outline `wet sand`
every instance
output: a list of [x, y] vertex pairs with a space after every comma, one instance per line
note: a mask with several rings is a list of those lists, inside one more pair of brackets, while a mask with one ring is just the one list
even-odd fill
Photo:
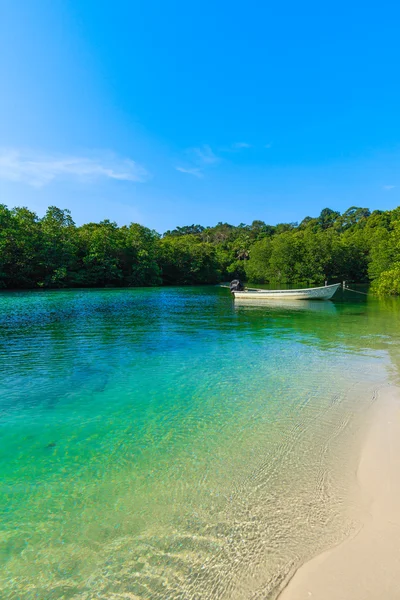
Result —
[[400, 596], [400, 390], [392, 387], [380, 391], [378, 399], [371, 412], [371, 423], [362, 451], [357, 474], [363, 501], [360, 511], [362, 526], [357, 534], [336, 547], [313, 558], [299, 569], [280, 595], [278, 600], [398, 600]]

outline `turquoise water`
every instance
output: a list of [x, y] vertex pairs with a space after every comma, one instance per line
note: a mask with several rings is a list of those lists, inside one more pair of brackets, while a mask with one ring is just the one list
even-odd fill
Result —
[[342, 539], [357, 526], [353, 500], [356, 450], [364, 417], [380, 386], [397, 379], [399, 304], [339, 294], [336, 302], [236, 306], [226, 289], [209, 287], [0, 293], [0, 500], [1, 516], [0, 551], [2, 599], [150, 599], [273, 598], [296, 567], [310, 555]]

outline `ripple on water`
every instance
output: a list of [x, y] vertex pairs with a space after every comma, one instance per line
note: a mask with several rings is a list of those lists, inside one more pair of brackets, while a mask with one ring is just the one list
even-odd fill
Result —
[[0, 532], [1, 586], [4, 598], [20, 600], [149, 598], [156, 599], [273, 598], [298, 564], [319, 550], [344, 538], [357, 524], [352, 506], [354, 459], [361, 419], [373, 396], [373, 391], [388, 378], [388, 365], [397, 358], [396, 324], [392, 312], [366, 302], [361, 316], [344, 305], [321, 304], [296, 310], [290, 307], [235, 307], [226, 291], [216, 288], [153, 289], [149, 290], [99, 290], [0, 294], [0, 407], [2, 443], [0, 447]]

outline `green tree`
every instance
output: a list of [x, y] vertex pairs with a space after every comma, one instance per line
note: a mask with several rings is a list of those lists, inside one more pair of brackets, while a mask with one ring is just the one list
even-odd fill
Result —
[[379, 296], [396, 296], [400, 295], [400, 263], [393, 267], [393, 268], [382, 272], [379, 277], [373, 282], [372, 287], [372, 291]]
[[269, 264], [272, 252], [272, 243], [271, 238], [264, 238], [252, 244], [250, 251], [250, 257], [248, 262], [246, 263], [245, 268], [247, 279], [252, 282], [267, 283], [270, 277], [270, 269]]
[[9, 211], [4, 205], [0, 205], [0, 268], [1, 286], [11, 288], [29, 288], [35, 286], [39, 274], [40, 250], [40, 227], [37, 215], [26, 208], [15, 208]]
[[68, 285], [73, 281], [75, 272], [77, 268], [76, 259], [76, 229], [69, 210], [66, 209], [62, 210], [54, 206], [50, 206], [40, 223], [42, 236], [41, 253], [42, 280], [44, 286], [48, 287], [52, 286], [61, 287]]
[[178, 227], [172, 230], [168, 230], [168, 231], [164, 233], [163, 237], [173, 237], [187, 235], [201, 235], [205, 229], [202, 225], [195, 225], [193, 224], [189, 226]]
[[105, 220], [98, 223], [90, 223], [79, 228], [78, 231], [78, 239], [80, 259], [80, 268], [77, 273], [75, 281], [75, 285], [92, 286], [102, 286], [117, 285], [122, 283], [123, 275], [120, 261], [122, 250], [121, 235], [116, 223]]
[[330, 227], [334, 226], [340, 216], [340, 212], [327, 208], [326, 208], [321, 211], [318, 221], [319, 226], [324, 230]]
[[133, 286], [160, 285], [162, 281], [161, 276], [161, 270], [157, 261], [159, 249], [159, 241], [160, 237], [158, 233], [143, 226], [132, 222], [129, 227], [121, 227], [121, 233], [123, 240], [123, 249], [121, 257], [121, 266], [125, 285]]
[[195, 236], [190, 235], [188, 236], [172, 237], [164, 238], [160, 243], [161, 254], [160, 259], [163, 277], [163, 282], [171, 284], [180, 284], [209, 283], [218, 282], [221, 276], [221, 272], [219, 268], [215, 248], [212, 244], [206, 242], [202, 242]]
[[298, 240], [290, 230], [286, 230], [279, 235], [275, 235], [272, 241], [272, 250], [269, 262], [269, 280], [274, 282], [287, 283], [295, 281], [299, 269], [298, 266], [302, 259], [302, 247], [298, 244]]

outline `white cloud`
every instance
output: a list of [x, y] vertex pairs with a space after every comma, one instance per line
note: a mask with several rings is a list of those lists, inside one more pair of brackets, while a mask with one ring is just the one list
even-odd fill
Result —
[[192, 167], [194, 168], [185, 168], [180, 166], [176, 166], [178, 167], [175, 167], [177, 171], [181, 171], [180, 172], [189, 174], [195, 176], [199, 178], [203, 178], [203, 174], [200, 168]]
[[233, 143], [232, 146], [233, 149], [245, 149], [253, 147], [251, 145], [251, 144], [244, 142], [235, 142], [237, 143]]
[[221, 160], [212, 150], [211, 147], [207, 145], [202, 145], [204, 146], [190, 148], [186, 150], [186, 164], [184, 167], [180, 166], [174, 168], [183, 173], [187, 173], [202, 179], [203, 175], [204, 169], [212, 165], [218, 164]]
[[235, 153], [239, 151], [244, 149], [248, 149], [253, 147], [252, 144], [245, 142], [236, 142], [227, 146], [219, 148], [220, 151], [226, 153]]
[[387, 191], [391, 190], [392, 189], [396, 187], [393, 185], [384, 185], [382, 189], [386, 190]]
[[200, 165], [206, 165], [215, 164], [220, 162], [220, 158], [212, 151], [211, 147], [207, 145], [203, 145], [203, 146], [195, 148], [189, 149], [189, 154], [193, 154], [193, 162]]
[[149, 175], [144, 168], [131, 159], [123, 159], [111, 154], [105, 154], [94, 156], [64, 156], [37, 154], [31, 151], [23, 151], [12, 149], [0, 149], [0, 179], [21, 182], [36, 187], [41, 187], [56, 179], [74, 178], [89, 181], [102, 178], [139, 182], [147, 181]]

